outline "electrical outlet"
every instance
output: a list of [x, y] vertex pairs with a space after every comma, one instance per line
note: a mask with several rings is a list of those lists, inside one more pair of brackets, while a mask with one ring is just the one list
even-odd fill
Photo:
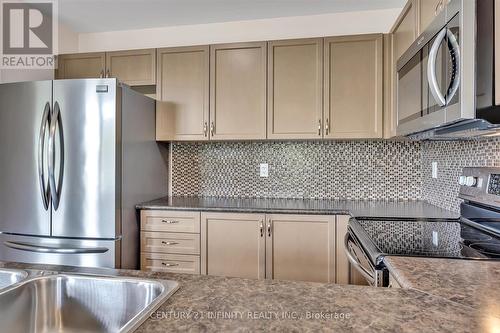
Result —
[[438, 247], [439, 245], [439, 236], [437, 231], [432, 231], [432, 245], [433, 243], [434, 247]]
[[267, 177], [269, 176], [268, 171], [269, 173], [269, 167], [267, 163], [261, 163], [260, 166], [260, 177], [268, 178]]
[[432, 169], [432, 178], [437, 179], [438, 177], [438, 167], [437, 162], [433, 162], [431, 163]]

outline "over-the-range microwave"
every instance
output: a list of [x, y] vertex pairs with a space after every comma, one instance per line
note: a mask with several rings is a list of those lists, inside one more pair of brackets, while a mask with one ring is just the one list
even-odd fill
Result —
[[446, 5], [429, 26], [397, 61], [397, 135], [419, 139], [449, 139], [500, 134], [500, 87], [495, 87], [495, 65], [500, 66], [500, 44], [495, 54], [495, 25], [500, 23], [500, 17], [495, 17], [495, 12], [500, 16], [500, 0], [443, 0]]

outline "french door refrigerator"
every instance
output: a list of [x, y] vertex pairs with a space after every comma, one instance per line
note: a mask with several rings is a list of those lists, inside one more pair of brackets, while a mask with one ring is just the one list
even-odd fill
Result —
[[139, 224], [135, 207], [137, 203], [166, 195], [167, 173], [163, 148], [155, 142], [155, 101], [112, 79], [78, 79], [13, 83], [0, 85], [0, 261], [4, 261], [96, 267], [125, 268], [137, 268], [139, 259]]

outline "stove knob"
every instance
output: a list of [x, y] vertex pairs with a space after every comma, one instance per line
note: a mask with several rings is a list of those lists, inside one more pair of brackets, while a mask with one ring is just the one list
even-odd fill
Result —
[[460, 176], [459, 179], [458, 183], [459, 183], [460, 186], [464, 186], [466, 183], [466, 178], [468, 177], [464, 176]]
[[466, 176], [466, 181], [465, 185], [469, 187], [474, 187], [477, 183], [477, 177], [469, 176], [467, 178]]

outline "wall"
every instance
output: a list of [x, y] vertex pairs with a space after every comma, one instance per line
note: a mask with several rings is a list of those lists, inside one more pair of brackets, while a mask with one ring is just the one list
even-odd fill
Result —
[[109, 51], [118, 50], [193, 45], [283, 39], [358, 34], [389, 32], [401, 9], [385, 9], [368, 11], [336, 13], [317, 15], [278, 18], [206, 24], [179, 26], [134, 30], [93, 33], [83, 33], [79, 35], [79, 52]]
[[[500, 167], [500, 137], [480, 140], [436, 142], [356, 141], [300, 142], [262, 142], [176, 143], [172, 144], [172, 195], [275, 197], [353, 199], [422, 199], [443, 208], [458, 212], [461, 201], [458, 197], [459, 186], [457, 181], [463, 167]], [[259, 163], [269, 163], [269, 178], [259, 178]], [[435, 160], [438, 164], [438, 179], [432, 179], [431, 164]]]
[[[476, 141], [460, 141], [438, 142], [422, 142], [422, 198], [432, 203], [444, 208], [455, 211], [459, 210], [460, 201], [457, 197], [459, 189], [458, 181], [462, 168], [467, 166], [474, 167], [486, 166], [491, 167], [500, 167], [500, 138], [486, 139]], [[432, 179], [431, 164], [434, 160], [438, 163], [438, 179]]]
[[[0, 71], [0, 83], [4, 83], [25, 81], [48, 80], [52, 80], [54, 77], [54, 71], [46, 69], [5, 69]], [[65, 24], [59, 24], [58, 35], [58, 50], [60, 54], [76, 52], [78, 51], [78, 34], [73, 31]]]
[[[172, 143], [172, 195], [229, 196], [295, 198], [369, 199], [421, 199], [421, 155], [420, 142], [372, 141], [336, 141], [314, 142], [230, 142], [208, 143]], [[260, 178], [259, 173], [259, 163], [269, 163], [269, 178]]]

